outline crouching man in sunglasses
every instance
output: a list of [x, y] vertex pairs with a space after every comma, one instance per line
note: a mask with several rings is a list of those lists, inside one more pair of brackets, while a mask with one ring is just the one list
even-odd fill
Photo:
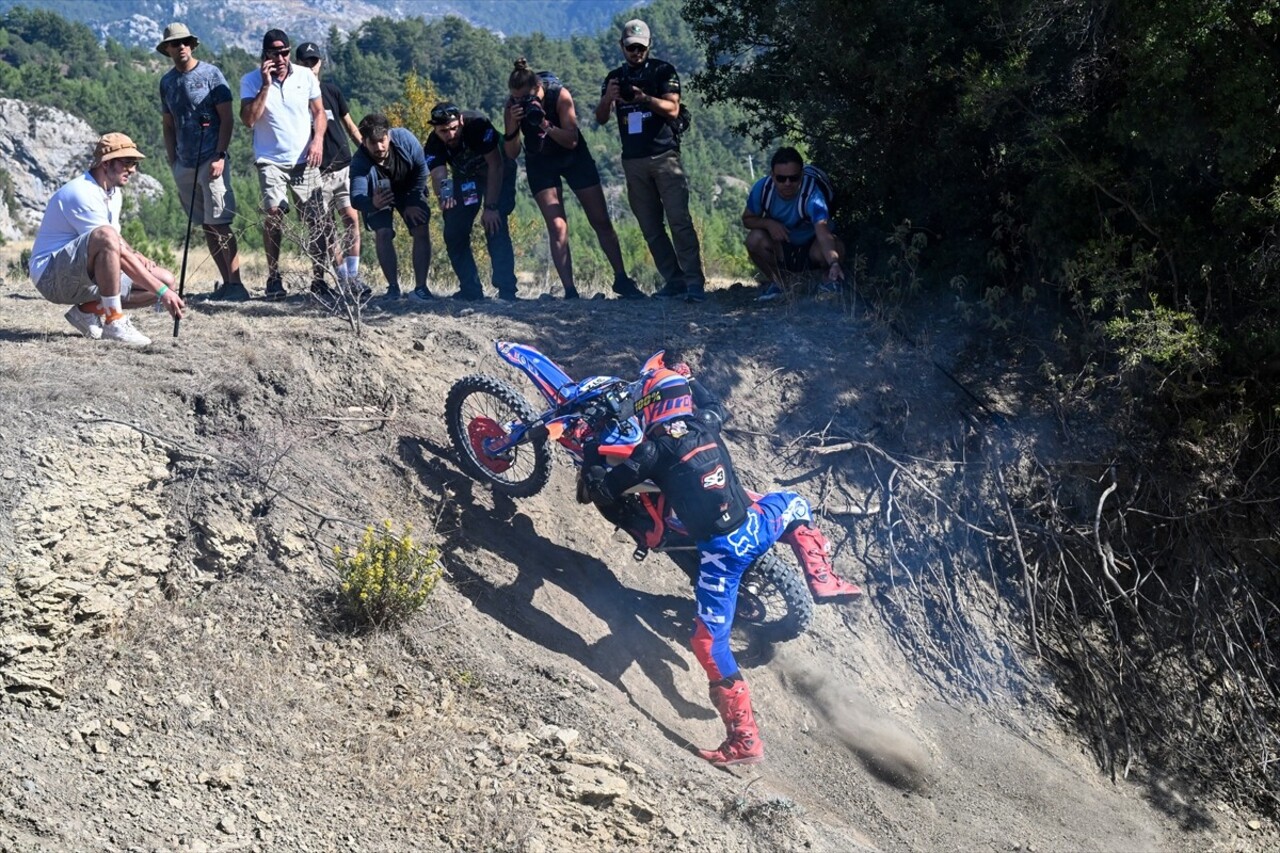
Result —
[[839, 293], [845, 275], [841, 265], [844, 254], [844, 245], [831, 229], [830, 201], [820, 182], [806, 172], [803, 158], [794, 147], [782, 147], [772, 156], [770, 173], [755, 183], [750, 191], [742, 217], [743, 224], [748, 230], [746, 245], [749, 255], [763, 278], [762, 290], [756, 301], [769, 303], [786, 295], [782, 285], [784, 273], [799, 273], [814, 269], [827, 270], [818, 293]]

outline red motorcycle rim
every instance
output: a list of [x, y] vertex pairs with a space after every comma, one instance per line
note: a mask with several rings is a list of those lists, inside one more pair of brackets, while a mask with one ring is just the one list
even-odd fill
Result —
[[512, 465], [514, 460], [489, 455], [484, 448], [484, 442], [489, 439], [496, 439], [503, 438], [508, 434], [496, 421], [484, 416], [479, 416], [472, 419], [468, 425], [468, 436], [473, 454], [479, 463], [489, 470], [497, 474], [505, 473]]

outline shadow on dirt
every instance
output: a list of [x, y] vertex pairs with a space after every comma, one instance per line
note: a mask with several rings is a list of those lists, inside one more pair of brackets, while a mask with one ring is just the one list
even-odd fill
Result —
[[[438, 494], [447, 491], [459, 514], [458, 532], [444, 549], [446, 568], [458, 591], [472, 601], [476, 609], [516, 633], [550, 651], [572, 657], [602, 679], [624, 692], [634, 707], [660, 726], [672, 742], [685, 747], [689, 741], [664, 726], [645, 709], [642, 696], [634, 695], [623, 682], [623, 675], [635, 664], [683, 719], [713, 719], [711, 708], [686, 700], [675, 683], [673, 668], [688, 669], [690, 664], [672, 648], [672, 643], [685, 643], [692, 632], [693, 605], [691, 597], [654, 594], [626, 587], [601, 560], [549, 541], [535, 529], [534, 521], [507, 498], [495, 495], [492, 511], [473, 498], [474, 483], [454, 469], [452, 450], [414, 437], [404, 437], [399, 444], [399, 458], [417, 474], [425, 488]], [[552, 584], [579, 601], [608, 627], [600, 638], [590, 641], [534, 602], [537, 593]], [[504, 583], [494, 580], [482, 568], [489, 560], [465, 560], [463, 553], [476, 549], [516, 569], [515, 580]]]
[[[52, 338], [50, 334], [42, 332], [32, 332], [8, 330], [0, 330], [0, 342], [15, 343], [22, 343], [38, 341], [46, 341]], [[81, 336], [72, 332], [65, 336], [80, 338]]]

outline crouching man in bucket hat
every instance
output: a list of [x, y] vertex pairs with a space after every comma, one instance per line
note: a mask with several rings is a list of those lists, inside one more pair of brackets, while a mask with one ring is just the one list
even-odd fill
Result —
[[144, 156], [126, 134], [108, 132], [97, 141], [89, 170], [60, 187], [49, 201], [36, 236], [29, 268], [30, 276], [43, 297], [52, 303], [71, 306], [64, 316], [79, 332], [92, 339], [144, 346], [152, 341], [133, 326], [123, 309], [162, 304], [173, 318], [181, 319], [186, 305], [174, 290], [175, 276], [132, 248], [121, 235], [122, 188], [128, 184]]

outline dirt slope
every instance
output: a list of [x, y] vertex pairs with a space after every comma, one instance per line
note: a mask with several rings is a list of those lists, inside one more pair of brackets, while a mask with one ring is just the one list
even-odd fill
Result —
[[[1151, 789], [1101, 778], [1083, 745], [1058, 728], [1051, 707], [999, 689], [982, 702], [942, 689], [899, 642], [877, 601], [895, 578], [878, 562], [872, 479], [851, 453], [819, 461], [801, 449], [823, 436], [873, 436], [899, 454], [942, 459], [973, 426], [969, 401], [929, 360], [949, 361], [963, 342], [934, 324], [931, 351], [914, 349], [846, 304], [807, 302], [761, 311], [739, 290], [720, 289], [706, 306], [554, 301], [371, 310], [363, 339], [303, 301], [199, 307], [174, 341], [163, 319], [139, 314], [137, 323], [158, 342], [138, 351], [85, 342], [22, 281], [9, 278], [0, 291], [0, 679], [5, 695], [0, 722], [0, 850], [396, 850], [1253, 850], [1276, 840], [1221, 805], [1204, 802], [1191, 822], [1174, 791], [1155, 804]], [[840, 567], [869, 588], [861, 604], [821, 608], [811, 632], [748, 670], [767, 747], [766, 764], [730, 773], [700, 763], [687, 746], [716, 744], [722, 732], [705, 698], [705, 679], [686, 644], [692, 611], [686, 580], [661, 554], [634, 564], [630, 546], [572, 498], [572, 475], [561, 463], [543, 495], [517, 502], [496, 498], [458, 472], [441, 419], [445, 391], [459, 376], [479, 370], [522, 382], [491, 350], [494, 338], [533, 343], [574, 374], [629, 373], [665, 340], [680, 339], [708, 382], [726, 392], [736, 416], [729, 439], [750, 486], [800, 488], [822, 508]], [[337, 617], [330, 549], [386, 518], [432, 533], [446, 555], [446, 581], [414, 623], [395, 635], [352, 636]]]

